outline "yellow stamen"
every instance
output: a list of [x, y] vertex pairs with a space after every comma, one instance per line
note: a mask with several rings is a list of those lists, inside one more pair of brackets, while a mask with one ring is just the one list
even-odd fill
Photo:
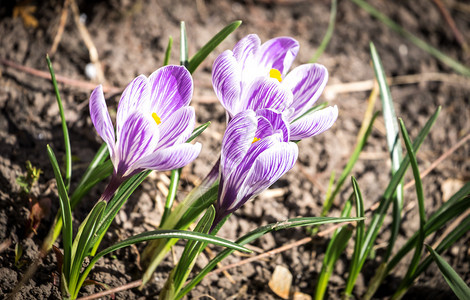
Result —
[[153, 111], [152, 116], [153, 118], [157, 124], [157, 125], [161, 124], [161, 120], [159, 116], [154, 112]]
[[254, 137], [253, 142], [252, 140], [252, 144], [260, 140], [260, 138]]
[[279, 70], [273, 68], [273, 69], [270, 70], [269, 75], [272, 78], [276, 79], [280, 82], [282, 82], [282, 79], [281, 74]]

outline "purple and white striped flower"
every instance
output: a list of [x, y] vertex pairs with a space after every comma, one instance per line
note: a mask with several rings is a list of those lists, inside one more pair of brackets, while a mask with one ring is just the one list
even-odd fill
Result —
[[109, 200], [122, 182], [128, 178], [140, 172], [148, 169], [162, 171], [180, 168], [191, 162], [199, 155], [201, 148], [199, 143], [193, 144], [185, 143], [193, 131], [195, 124], [195, 116], [194, 109], [188, 106], [193, 92], [193, 82], [190, 74], [183, 66], [165, 66], [152, 73], [149, 78], [143, 75], [138, 76], [126, 87], [119, 102], [116, 119], [116, 134], [106, 105], [101, 85], [91, 93], [89, 105], [91, 119], [98, 133], [107, 144], [114, 170], [111, 182], [101, 198]]
[[[288, 37], [280, 37], [272, 39], [262, 44], [258, 36], [254, 34], [250, 34], [239, 41], [232, 50], [225, 50], [214, 62], [212, 76], [213, 87], [218, 98], [227, 111], [229, 120], [233, 118], [237, 113], [250, 109], [270, 108], [284, 113], [291, 127], [291, 140], [298, 140], [316, 135], [330, 128], [336, 120], [338, 115], [338, 107], [328, 107], [322, 110], [306, 114], [306, 113], [318, 99], [325, 87], [328, 79], [328, 73], [325, 67], [319, 64], [306, 64], [299, 66], [288, 72], [299, 51], [299, 44], [295, 39]], [[292, 95], [268, 101], [261, 97], [255, 99], [249, 96], [255, 90], [277, 94], [283, 93]]]
[[298, 148], [296, 144], [289, 141], [289, 128], [283, 115], [270, 109], [260, 109], [256, 113], [252, 110], [247, 110], [236, 115], [228, 124], [224, 136], [221, 150], [219, 192], [216, 207], [216, 215], [213, 227], [226, 216], [236, 210], [247, 201], [260, 193], [269, 187], [294, 166], [298, 155]]

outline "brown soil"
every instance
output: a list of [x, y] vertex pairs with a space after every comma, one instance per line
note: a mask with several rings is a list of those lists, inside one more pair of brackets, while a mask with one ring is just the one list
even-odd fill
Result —
[[[225, 113], [212, 91], [210, 79], [211, 65], [217, 55], [226, 49], [231, 49], [237, 40], [249, 33], [257, 33], [263, 41], [276, 36], [293, 36], [301, 43], [300, 53], [295, 64], [307, 63], [319, 45], [328, 25], [330, 1], [275, 0], [251, 1], [141, 1], [112, 0], [95, 2], [77, 1], [98, 51], [108, 85], [123, 87], [138, 74], [149, 74], [161, 65], [169, 36], [175, 38], [171, 63], [178, 64], [179, 20], [187, 23], [189, 51], [192, 55], [219, 30], [233, 20], [243, 20], [242, 26], [216, 49], [194, 74], [195, 90], [193, 105], [196, 110], [198, 123], [214, 122], [198, 139], [204, 146], [200, 157], [184, 169], [180, 199], [199, 179], [204, 177], [216, 159], [225, 125]], [[59, 204], [45, 146], [50, 143], [60, 159], [64, 151], [58, 109], [53, 91], [48, 81], [3, 64], [0, 68], [0, 243], [12, 242], [0, 255], [0, 298], [9, 293], [22, 277], [48, 231]], [[350, 93], [325, 94], [322, 99], [339, 106], [340, 116], [331, 130], [319, 136], [300, 142], [299, 164], [272, 187], [282, 192], [276, 197], [266, 193], [248, 203], [232, 216], [219, 235], [233, 240], [258, 226], [292, 217], [319, 215], [331, 172], [340, 173], [351, 153], [366, 107], [367, 91]], [[436, 72], [448, 75], [453, 71], [395, 33], [349, 1], [339, 1], [335, 32], [320, 61], [330, 72], [329, 85], [373, 79], [374, 74], [370, 63], [369, 42], [374, 41], [388, 76]], [[435, 126], [417, 156], [423, 170], [470, 131], [470, 84], [464, 79], [459, 82], [426, 81], [391, 87], [397, 115], [403, 119], [413, 138], [439, 104], [443, 110]], [[279, 299], [267, 285], [276, 265], [287, 266], [293, 275], [294, 290], [313, 295], [328, 240], [327, 236], [268, 258], [231, 269], [231, 278], [221, 274], [210, 275], [190, 293], [189, 298], [199, 299], [203, 295], [217, 299]], [[46, 71], [45, 54], [49, 51], [58, 28], [63, 1], [29, 1], [37, 10], [32, 14], [38, 21], [37, 27], [26, 27], [22, 18], [12, 18], [17, 0], [0, 6], [0, 58], [25, 66]], [[459, 61], [469, 63], [469, 56], [464, 53], [433, 1], [373, 1], [376, 7], [413, 33]], [[149, 229], [159, 222], [164, 197], [157, 184], [165, 183], [160, 174], [155, 174], [145, 181], [120, 212], [103, 242], [103, 246]], [[87, 102], [91, 90], [60, 84], [75, 160], [73, 188], [101, 143], [90, 121]], [[378, 200], [389, 180], [389, 163], [384, 132], [383, 118], [379, 117], [368, 144], [352, 173], [357, 178], [368, 208]], [[432, 213], [441, 205], [450, 180], [467, 181], [470, 176], [469, 146], [468, 142], [424, 178], [427, 214]], [[88, 51], [70, 15], [61, 42], [52, 59], [56, 73], [70, 78], [87, 81], [84, 70], [89, 61]], [[145, 245], [123, 249], [101, 260], [90, 275], [92, 279], [114, 287], [139, 279], [142, 273], [138, 266], [138, 251]], [[37, 199], [51, 198], [52, 212], [41, 221], [37, 234], [28, 237], [26, 226], [30, 201], [20, 191], [15, 179], [24, 173], [27, 159], [44, 171], [32, 193]], [[55, 299], [60, 297], [55, 255], [49, 254], [31, 280], [19, 292], [17, 299]], [[411, 299], [455, 297], [433, 264], [419, 279], [404, 298]], [[118, 299], [156, 298], [174, 262], [170, 256], [156, 272], [155, 279], [142, 290], [133, 289], [115, 294]], [[469, 249], [469, 233], [450, 249], [444, 256], [466, 282], [470, 282]], [[295, 229], [268, 234], [252, 245], [264, 251], [294, 242], [308, 236], [304, 229]], [[405, 191], [406, 212], [397, 247], [419, 227], [415, 193], [412, 188]], [[327, 298], [338, 299], [344, 287], [352, 251], [351, 246], [341, 257], [330, 283]], [[367, 262], [356, 286], [355, 293], [361, 298], [386, 246], [388, 233], [384, 232], [377, 241], [376, 257]], [[465, 39], [470, 41], [470, 18], [462, 1], [444, 1]], [[380, 300], [390, 296], [406, 270], [406, 264], [401, 264], [376, 295]], [[82, 220], [105, 187], [101, 183], [85, 198], [74, 213], [75, 220]], [[330, 215], [336, 216], [351, 189], [347, 183]], [[23, 266], [14, 265], [16, 243], [24, 247]], [[101, 286], [87, 286], [82, 291], [82, 296], [101, 291]], [[117, 107], [118, 96], [108, 94], [108, 104], [112, 110]], [[243, 257], [232, 255], [223, 264], [240, 261]], [[196, 265], [197, 270], [207, 262], [207, 255]], [[183, 243], [178, 243], [176, 254], [180, 253]], [[302, 173], [307, 173], [316, 180], [310, 180]], [[426, 241], [432, 244], [436, 237]]]

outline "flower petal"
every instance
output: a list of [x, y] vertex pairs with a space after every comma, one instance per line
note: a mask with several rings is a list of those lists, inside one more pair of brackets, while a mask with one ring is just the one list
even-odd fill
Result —
[[237, 42], [237, 43], [233, 49], [233, 54], [237, 61], [242, 64], [242, 65], [246, 63], [248, 57], [253, 56], [258, 50], [261, 44], [261, 42], [257, 34], [249, 34]]
[[258, 122], [258, 129], [255, 135], [256, 137], [261, 139], [269, 135], [271, 135], [277, 132], [282, 132], [282, 141], [287, 142], [289, 141], [289, 126], [285, 119], [283, 114], [277, 112], [271, 109], [263, 109], [261, 110], [257, 110], [256, 113], [258, 117], [261, 117], [267, 121], [271, 126], [271, 132], [263, 131], [263, 129], [260, 125], [260, 122]]
[[281, 142], [282, 137], [280, 133], [278, 133], [267, 137], [261, 140], [251, 144], [246, 154], [243, 158], [230, 172], [226, 179], [226, 185], [231, 186], [236, 193], [237, 194], [247, 175], [252, 168], [258, 156], [262, 153], [280, 142]]
[[121, 129], [120, 126], [128, 117], [132, 113], [136, 110], [148, 111], [149, 99], [149, 89], [148, 80], [146, 76], [140, 75], [133, 80], [126, 88], [122, 94], [118, 106], [116, 119], [117, 133], [118, 137]]
[[251, 83], [246, 92], [242, 96], [241, 101], [245, 107], [241, 107], [241, 111], [247, 109], [251, 109], [255, 111], [266, 108], [279, 111], [283, 111], [293, 102], [293, 96], [290, 90], [279, 83], [276, 79], [263, 77], [260, 77]]
[[311, 107], [317, 101], [324, 89], [328, 80], [328, 71], [323, 65], [317, 64], [304, 64], [291, 71], [286, 77], [282, 84], [287, 86], [292, 92], [294, 96], [294, 100], [290, 108], [296, 109], [290, 119], [292, 120], [299, 116]]
[[160, 68], [151, 74], [149, 78], [150, 92], [150, 106], [151, 112], [156, 112], [163, 122], [173, 113], [180, 108], [188, 105], [191, 99], [193, 92], [193, 83], [192, 78], [189, 72], [185, 67], [181, 66], [170, 65]]
[[229, 113], [232, 118], [235, 115], [241, 111], [237, 108], [240, 106], [239, 99], [241, 91], [241, 70], [240, 65], [230, 50], [227, 50], [218, 56], [213, 65], [212, 82], [214, 90], [220, 102]]
[[287, 73], [299, 51], [299, 43], [295, 39], [288, 37], [279, 37], [269, 40], [263, 44], [262, 44], [256, 56], [258, 60], [258, 64], [264, 66], [265, 70], [269, 72], [269, 70], [273, 68], [278, 70], [283, 76]]
[[324, 109], [314, 112], [302, 117], [298, 120], [292, 123], [290, 129], [290, 140], [299, 140], [313, 136], [321, 133], [329, 129], [333, 125], [336, 120], [338, 116], [338, 110], [337, 106], [331, 107], [331, 106]]
[[122, 129], [118, 137], [116, 145], [117, 153], [114, 165], [118, 175], [127, 176], [133, 173], [136, 169], [135, 162], [142, 158], [154, 152], [159, 139], [159, 130], [157, 125], [150, 115], [143, 114], [139, 111], [130, 114], [126, 121], [121, 125]]
[[160, 137], [157, 147], [158, 149], [165, 148], [183, 143], [188, 139], [194, 129], [195, 121], [195, 113], [193, 107], [182, 107], [174, 113], [166, 120], [159, 125]]
[[114, 156], [115, 140], [115, 136], [114, 129], [106, 104], [101, 84], [98, 87], [94, 89], [90, 97], [89, 103], [89, 107], [91, 119], [98, 133], [105, 142], [106, 142], [111, 158]]
[[199, 143], [192, 144], [188, 143], [185, 143], [177, 145], [164, 149], [160, 149], [136, 162], [136, 167], [140, 169], [149, 169], [161, 171], [164, 171], [182, 168], [183, 167], [193, 161], [199, 154], [201, 150], [202, 145]]
[[298, 148], [296, 144], [291, 142], [287, 143], [281, 142], [282, 143], [277, 143], [261, 153], [256, 159], [238, 193], [237, 200], [229, 209], [232, 210], [237, 209], [249, 199], [257, 195], [269, 187], [279, 179], [284, 174], [294, 166], [298, 156]]
[[225, 132], [222, 143], [221, 156], [221, 174], [227, 177], [238, 165], [244, 158], [254, 139], [257, 126], [257, 120], [253, 111], [247, 110], [249, 111], [242, 112], [236, 115], [229, 123]]

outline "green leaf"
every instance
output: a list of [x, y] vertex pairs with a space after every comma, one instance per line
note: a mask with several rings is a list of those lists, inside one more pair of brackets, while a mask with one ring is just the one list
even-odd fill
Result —
[[80, 277], [79, 286], [81, 286], [96, 262], [105, 255], [122, 248], [142, 242], [158, 239], [184, 239], [201, 241], [229, 248], [234, 251], [236, 250], [250, 253], [250, 250], [237, 243], [231, 242], [222, 238], [212, 236], [212, 235], [195, 232], [180, 230], [155, 230], [142, 233], [127, 239], [105, 249], [94, 256], [85, 270]]
[[[323, 298], [328, 285], [329, 280], [333, 271], [334, 266], [339, 257], [344, 250], [352, 235], [352, 227], [348, 224], [335, 230], [328, 245], [322, 265], [322, 268], [320, 272], [315, 293], [315, 299], [318, 300], [324, 299]], [[351, 212], [352, 206], [352, 200], [353, 194], [351, 194], [347, 201], [346, 201], [341, 214], [341, 217], [349, 217]]]
[[373, 7], [363, 0], [351, 0], [356, 4], [366, 11], [371, 15], [378, 19], [388, 27], [407, 39], [418, 47], [433, 56], [440, 61], [450, 67], [455, 71], [461, 74], [466, 76], [470, 76], [470, 69], [461, 63], [448, 56], [430, 45], [423, 40], [414, 35], [400, 26], [388, 17]]
[[94, 255], [101, 241], [114, 219], [116, 215], [127, 200], [132, 194], [135, 190], [151, 172], [151, 170], [148, 170], [135, 175], [122, 184], [112, 199], [110, 200], [98, 225], [95, 236], [92, 242], [94, 247], [91, 253]]
[[72, 171], [72, 159], [70, 142], [68, 130], [61, 98], [60, 95], [52, 64], [48, 55], [46, 55], [46, 58], [51, 77], [52, 82], [55, 93], [60, 115], [61, 119], [62, 129], [64, 137], [65, 157], [66, 166], [65, 167], [65, 186], [67, 191], [69, 190]]
[[337, 0], [332, 0], [330, 12], [330, 16], [327, 30], [323, 39], [320, 45], [309, 62], [310, 63], [315, 63], [318, 59], [321, 56], [328, 45], [333, 34], [334, 30], [336, 17], [337, 9]]
[[201, 125], [194, 129], [191, 135], [186, 142], [188, 143], [192, 141], [201, 134], [208, 128], [211, 123], [210, 121], [207, 122]]
[[[271, 231], [302, 226], [321, 225], [321, 224], [334, 223], [358, 221], [363, 219], [357, 218], [342, 218], [320, 217], [306, 217], [304, 218], [299, 218], [289, 219], [285, 221], [275, 223], [260, 227], [250, 232], [237, 240], [236, 243], [242, 246], [253, 241]], [[185, 295], [207, 275], [219, 262], [235, 251], [231, 249], [226, 249], [221, 252], [204, 267], [177, 295], [174, 299], [180, 299]]]
[[[391, 160], [391, 175], [395, 174], [399, 167], [402, 160], [402, 149], [400, 144], [398, 123], [393, 104], [393, 101], [382, 64], [379, 56], [373, 43], [370, 43], [370, 50], [376, 78], [379, 86], [386, 132], [387, 144]], [[396, 239], [398, 235], [401, 223], [401, 218], [403, 206], [403, 179], [398, 186], [393, 201], [393, 215], [391, 228], [391, 236], [389, 240], [386, 254], [384, 259], [387, 260], [392, 253]]]
[[[354, 287], [354, 284], [364, 262], [365, 258], [360, 256], [360, 251], [363, 245], [365, 226], [363, 219], [362, 221], [358, 221], [356, 229], [355, 246], [351, 262], [349, 276], [346, 287], [345, 291], [345, 295], [350, 296]], [[363, 218], [364, 216], [364, 211], [363, 200], [362, 195], [356, 180], [354, 177], [351, 177], [352, 184], [356, 201], [356, 216]]]
[[175, 228], [182, 229], [186, 228], [194, 222], [194, 221], [200, 214], [217, 200], [218, 190], [219, 185], [215, 184], [194, 203], [191, 207], [191, 209], [188, 209], [179, 220]]
[[112, 174], [113, 168], [112, 164], [110, 160], [105, 161], [109, 156], [109, 152], [106, 143], [103, 143], [98, 150], [93, 159], [90, 163], [77, 186], [72, 194], [70, 198], [71, 202], [72, 210], [73, 210], [83, 197], [83, 196], [89, 192], [89, 190], [99, 182], [108, 177]]
[[[426, 237], [440, 229], [449, 221], [456, 218], [470, 207], [470, 203], [468, 195], [470, 192], [470, 182], [469, 182], [455, 194], [434, 213], [430, 217], [424, 227], [425, 235]], [[387, 264], [387, 270], [385, 276], [404, 258], [411, 249], [413, 249], [418, 241], [419, 233], [417, 232], [412, 236]]]
[[183, 20], [180, 24], [180, 65], [185, 66], [187, 69], [188, 67], [188, 52], [187, 37], [186, 32], [185, 23]]
[[[435, 250], [439, 255], [449, 248], [459, 239], [464, 235], [467, 234], [470, 229], [470, 216], [467, 216], [455, 229], [448, 234], [436, 248]], [[428, 268], [432, 261], [432, 257], [427, 257], [424, 261], [420, 263], [413, 276], [407, 280], [405, 284], [406, 288], [410, 287], [418, 276]], [[467, 198], [468, 201], [470, 198]]]
[[[81, 179], [70, 198], [71, 208], [72, 211], [81, 200], [89, 191], [93, 187], [99, 182], [108, 177], [112, 174], [113, 168], [111, 161], [105, 161], [109, 154], [106, 144], [104, 142], [97, 152]], [[54, 221], [55, 226], [51, 228], [50, 232], [48, 234], [48, 238], [46, 238], [42, 247], [48, 249], [50, 249], [62, 230], [62, 221], [61, 212], [59, 211]]]
[[[164, 224], [171, 212], [171, 209], [173, 205], [174, 199], [176, 198], [176, 194], [179, 182], [181, 172], [182, 168], [176, 170], [172, 170], [170, 181], [169, 190], [165, 204], [164, 211], [160, 223], [160, 228]], [[210, 121], [197, 127], [193, 132], [186, 142], [189, 143], [202, 133], [211, 123]]]
[[[394, 192], [399, 184], [402, 180], [405, 172], [409, 165], [409, 157], [405, 156], [400, 166], [400, 167], [390, 181], [383, 195], [378, 208], [374, 213], [370, 222], [369, 227], [364, 238], [364, 242], [360, 254], [360, 261], [364, 261], [370, 253], [384, 220], [388, 209], [393, 199]], [[417, 152], [425, 138], [428, 134], [432, 126], [435, 122], [439, 114], [441, 108], [439, 107], [429, 119], [418, 135], [413, 144], [413, 150]], [[362, 264], [358, 270], [362, 270]], [[353, 281], [352, 286], [355, 285]], [[352, 283], [346, 283], [350, 285]]]
[[361, 152], [364, 147], [371, 132], [373, 124], [378, 114], [377, 111], [373, 116], [371, 120], [363, 137], [360, 138], [349, 160], [339, 178], [335, 188], [328, 198], [325, 199], [322, 210], [322, 216], [327, 215], [336, 196], [339, 192], [346, 179], [357, 161]]
[[[182, 254], [174, 273], [174, 285], [175, 291], [177, 294], [187, 279], [192, 270], [198, 256], [205, 247], [206, 247], [207, 243], [198, 241], [188, 241]], [[214, 206], [210, 206], [193, 231], [207, 234], [210, 230], [215, 217], [215, 210]], [[163, 296], [162, 299], [166, 299]]]
[[[456, 193], [430, 216], [424, 227], [425, 235], [426, 237], [439, 230], [448, 222], [456, 218], [468, 209], [470, 208], [470, 203], [468, 195], [470, 192], [470, 182], [469, 182]], [[396, 266], [411, 250], [415, 248], [419, 237], [419, 232], [416, 232], [413, 236], [408, 239], [405, 244], [397, 252], [381, 271], [379, 275], [377, 271], [372, 286], [370, 286], [366, 294], [368, 297], [363, 299], [371, 299], [371, 298], [380, 284], [386, 277]], [[415, 277], [420, 274], [424, 270], [421, 263], [414, 275]]]
[[166, 50], [164, 58], [163, 65], [164, 66], [168, 65], [170, 60], [172, 46], [173, 42], [173, 39], [170, 35]]
[[443, 276], [457, 297], [462, 300], [470, 299], [470, 289], [462, 279], [448, 263], [427, 244], [426, 247], [431, 255], [431, 256], [438, 266]]
[[398, 288], [396, 294], [399, 295], [406, 292], [406, 283], [414, 274], [417, 268], [422, 254], [422, 250], [425, 236], [425, 228], [426, 219], [424, 203], [424, 197], [421, 179], [416, 157], [415, 153], [413, 150], [413, 148], [405, 126], [402, 119], [400, 119], [400, 126], [410, 161], [414, 176], [417, 195], [419, 211], [420, 221], [420, 225], [418, 238], [417, 242], [415, 246], [415, 252], [413, 256], [412, 260], [409, 265], [407, 272], [402, 282]]
[[337, 233], [335, 239], [331, 240], [325, 253], [325, 256], [322, 264], [322, 268], [318, 280], [315, 295], [315, 300], [320, 300], [324, 298], [324, 295], [328, 285], [329, 279], [334, 269], [334, 266], [342, 253], [343, 253], [352, 235], [353, 231], [352, 227], [349, 225], [344, 225]]
[[240, 21], [235, 21], [224, 28], [218, 33], [206, 44], [191, 58], [189, 62], [188, 69], [192, 74], [202, 62], [223, 40], [240, 26], [242, 22]]
[[313, 112], [318, 111], [322, 109], [327, 107], [328, 106], [328, 102], [324, 102], [313, 106], [306, 111], [291, 122], [292, 123], [293, 123], [299, 120]]
[[83, 266], [84, 260], [85, 258], [93, 247], [93, 238], [97, 228], [99, 222], [106, 206], [106, 201], [99, 201], [94, 207], [82, 224], [80, 229], [75, 239], [73, 247], [72, 253], [72, 265], [69, 283], [68, 282], [69, 291], [73, 297], [76, 297], [81, 286], [77, 285], [80, 276], [80, 272]]
[[170, 184], [168, 189], [168, 193], [164, 208], [164, 210], [160, 223], [160, 227], [165, 222], [169, 215], [170, 215], [174, 200], [176, 198], [176, 194], [180, 177], [181, 172], [181, 168], [176, 170], [172, 170], [171, 173], [170, 180]]
[[61, 176], [60, 169], [53, 151], [51, 147], [47, 144], [47, 150], [48, 154], [53, 170], [56, 180], [59, 195], [60, 205], [62, 216], [64, 223], [62, 230], [62, 237], [64, 249], [64, 253], [62, 271], [67, 282], [69, 281], [69, 277], [71, 266], [71, 259], [72, 237], [72, 219], [70, 203], [67, 192], [67, 190]]

